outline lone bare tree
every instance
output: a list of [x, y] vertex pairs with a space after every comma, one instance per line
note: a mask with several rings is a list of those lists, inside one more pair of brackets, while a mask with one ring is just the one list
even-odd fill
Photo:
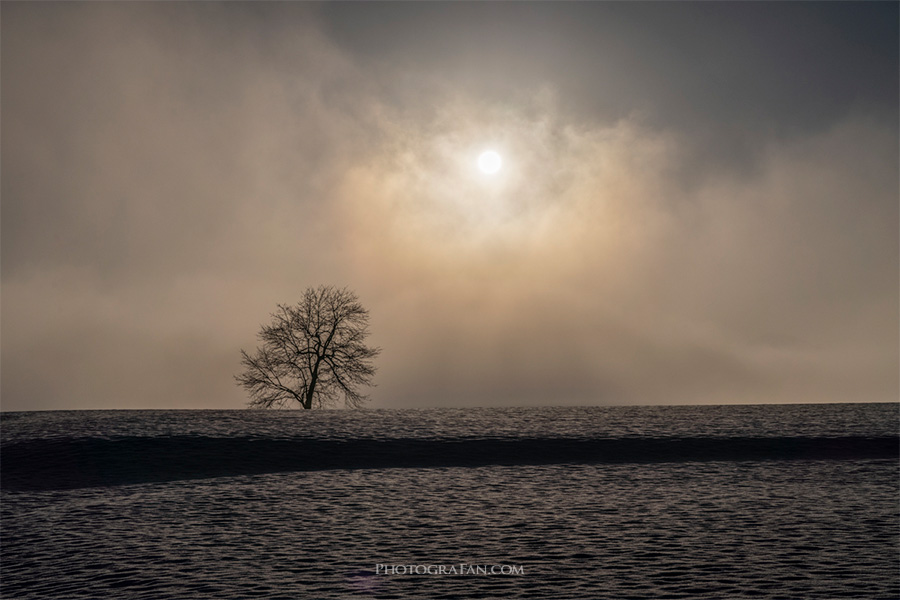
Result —
[[380, 352], [380, 348], [370, 348], [363, 343], [368, 335], [368, 311], [364, 309], [353, 292], [329, 286], [306, 289], [301, 301], [295, 306], [278, 305], [271, 324], [263, 326], [258, 336], [262, 344], [253, 356], [241, 349], [243, 372], [234, 379], [250, 393], [249, 406], [261, 408], [286, 408], [296, 401], [303, 409], [322, 408], [334, 405], [342, 394], [346, 406], [358, 409], [368, 398], [357, 390], [357, 386], [369, 386], [376, 370], [372, 361]]

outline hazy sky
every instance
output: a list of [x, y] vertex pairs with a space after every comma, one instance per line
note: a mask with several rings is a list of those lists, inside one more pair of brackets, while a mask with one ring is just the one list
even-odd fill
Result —
[[[309, 285], [349, 286], [371, 311], [372, 342], [382, 348], [371, 407], [896, 401], [900, 390], [900, 264], [898, 260], [898, 3], [825, 3], [27, 3], [3, 2], [0, 64], [2, 120], [2, 409], [8, 410], [82, 408], [240, 408], [248, 399], [231, 378], [275, 304], [296, 302]], [[493, 176], [477, 170], [477, 155], [488, 147], [503, 156], [503, 168]]]

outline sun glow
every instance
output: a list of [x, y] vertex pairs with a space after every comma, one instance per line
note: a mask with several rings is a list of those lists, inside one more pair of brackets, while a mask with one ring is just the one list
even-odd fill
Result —
[[488, 151], [482, 152], [478, 158], [478, 166], [481, 171], [486, 174], [494, 174], [502, 167], [502, 160], [499, 154], [493, 151], [489, 150]]

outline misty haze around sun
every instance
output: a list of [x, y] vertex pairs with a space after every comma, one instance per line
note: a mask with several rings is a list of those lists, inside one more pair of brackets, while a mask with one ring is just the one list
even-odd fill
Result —
[[241, 356], [277, 304], [296, 302], [307, 287], [323, 284], [352, 288], [371, 315], [371, 343], [381, 348], [371, 408], [479, 406], [896, 401], [900, 392], [898, 218], [897, 3], [435, 3], [4, 3], [2, 9], [2, 409], [242, 408], [248, 398], [233, 382]]

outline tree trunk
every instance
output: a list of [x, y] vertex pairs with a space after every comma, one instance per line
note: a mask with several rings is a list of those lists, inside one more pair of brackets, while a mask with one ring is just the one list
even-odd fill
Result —
[[305, 402], [302, 406], [306, 409], [312, 409], [312, 401], [315, 389], [317, 382], [319, 362], [318, 359], [311, 377], [310, 384], [307, 390]]
[[311, 374], [310, 384], [307, 390], [305, 409], [311, 409], [313, 396], [317, 382], [318, 376], [318, 370], [320, 367], [324, 354], [336, 331], [337, 324], [336, 322], [325, 343], [321, 349], [321, 353], [317, 353], [316, 361]]

